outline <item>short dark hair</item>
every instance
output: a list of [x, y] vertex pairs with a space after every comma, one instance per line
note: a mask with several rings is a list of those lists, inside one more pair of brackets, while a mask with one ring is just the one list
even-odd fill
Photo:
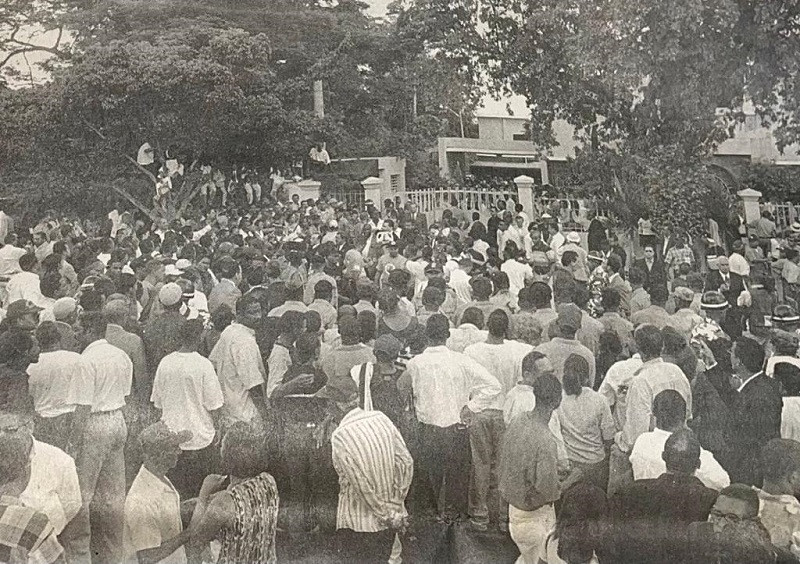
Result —
[[536, 404], [556, 409], [560, 405], [562, 398], [562, 386], [556, 377], [548, 374], [545, 374], [535, 380], [533, 384], [533, 390]]
[[578, 256], [577, 252], [570, 250], [566, 250], [563, 254], [561, 258], [561, 262], [562, 266], [568, 266], [577, 260]]
[[19, 262], [20, 268], [24, 271], [31, 271], [35, 267], [38, 262], [37, 256], [33, 253], [26, 253], [19, 258]]
[[590, 300], [591, 298], [591, 294], [589, 290], [582, 285], [577, 285], [573, 294], [573, 301], [579, 308], [584, 309]]
[[590, 369], [588, 361], [583, 357], [577, 354], [571, 354], [566, 360], [564, 365], [563, 380], [564, 391], [569, 395], [577, 396], [581, 393], [583, 386], [587, 384], [590, 373]]
[[54, 321], [44, 321], [36, 328], [35, 335], [40, 347], [49, 347], [60, 343], [61, 339], [61, 335]]
[[221, 278], [233, 279], [237, 275], [240, 269], [239, 263], [231, 257], [227, 256], [224, 256], [218, 260], [215, 266], [215, 270]]
[[470, 323], [474, 325], [479, 329], [484, 329], [484, 318], [485, 320], [484, 312], [480, 309], [476, 307], [468, 307], [463, 313], [460, 320], [461, 323]]
[[621, 300], [620, 293], [616, 289], [612, 288], [604, 288], [601, 293], [601, 300], [602, 306], [604, 310], [613, 311], [617, 310], [620, 306]]
[[446, 316], [438, 313], [431, 316], [426, 323], [426, 335], [430, 341], [437, 342], [441, 342], [445, 341], [449, 338], [450, 334], [449, 322]]
[[634, 267], [630, 269], [628, 275], [628, 279], [631, 285], [642, 285], [645, 280], [644, 272], [639, 267]]
[[479, 276], [472, 279], [471, 284], [474, 298], [483, 301], [487, 300], [491, 295], [493, 287], [491, 282], [487, 277]]
[[535, 364], [542, 359], [547, 358], [545, 354], [539, 351], [533, 350], [524, 357], [522, 361], [522, 372], [535, 372]]
[[509, 318], [506, 312], [501, 309], [495, 309], [489, 316], [486, 326], [490, 335], [497, 338], [503, 338], [507, 336], [509, 324]]
[[427, 285], [423, 291], [422, 296], [422, 305], [430, 305], [441, 306], [445, 300], [445, 294], [443, 290], [435, 286]]
[[612, 253], [608, 258], [606, 262], [606, 267], [614, 273], [619, 273], [622, 269], [622, 261], [620, 257]]
[[179, 327], [179, 338], [182, 343], [194, 344], [199, 342], [202, 337], [204, 329], [204, 324], [202, 319], [197, 318], [195, 319], [189, 319]]
[[552, 297], [552, 291], [547, 283], [537, 281], [530, 286], [531, 300], [536, 308], [549, 307]]
[[660, 329], [654, 325], [650, 324], [641, 324], [634, 332], [634, 340], [637, 348], [641, 353], [649, 358], [654, 358], [660, 356], [663, 348], [663, 337]]
[[321, 299], [326, 300], [331, 298], [333, 294], [333, 285], [329, 281], [325, 280], [320, 280], [315, 284], [314, 289], [314, 295], [315, 299]]
[[374, 312], [367, 310], [363, 310], [357, 314], [357, 320], [359, 324], [359, 333], [361, 343], [366, 343], [375, 339], [377, 328], [377, 319]]
[[98, 311], [82, 311], [80, 318], [80, 325], [92, 335], [104, 335], [108, 324], [107, 317]]
[[297, 335], [304, 326], [305, 320], [305, 315], [303, 312], [292, 310], [283, 312], [278, 322], [278, 327], [280, 335]]
[[735, 355], [744, 366], [750, 371], [755, 373], [761, 370], [763, 366], [765, 357], [764, 348], [758, 342], [751, 338], [743, 336], [740, 336], [735, 343]]
[[800, 471], [800, 443], [794, 440], [779, 438], [775, 438], [766, 443], [762, 449], [761, 458], [761, 466], [764, 479], [772, 481], [778, 481], [787, 477], [792, 473], [796, 471]]
[[752, 518], [758, 515], [760, 504], [758, 495], [752, 487], [744, 484], [735, 483], [723, 488], [719, 493], [718, 497], [726, 497], [742, 501], [747, 504], [748, 516]]
[[33, 445], [33, 440], [30, 434], [21, 432], [0, 432], [0, 485], [4, 485], [14, 481], [21, 477], [28, 467], [30, 455]]
[[300, 335], [296, 340], [295, 347], [297, 352], [298, 360], [306, 362], [314, 358], [317, 350], [320, 346], [319, 340], [315, 334], [307, 332]]
[[[248, 293], [239, 298], [236, 303], [236, 315], [242, 315], [246, 311], [249, 306], [256, 304], [261, 306], [261, 302], [257, 298], [256, 296]], [[264, 313], [262, 310], [262, 314]]]
[[682, 396], [675, 390], [669, 388], [658, 393], [653, 400], [653, 413], [660, 428], [666, 430], [671, 430], [676, 428], [686, 422], [686, 402]]

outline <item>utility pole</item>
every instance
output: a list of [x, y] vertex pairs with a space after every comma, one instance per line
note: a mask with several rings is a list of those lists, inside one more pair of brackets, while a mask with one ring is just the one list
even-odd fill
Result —
[[324, 101], [323, 82], [320, 80], [315, 80], [313, 84], [314, 108], [314, 113], [316, 117], [321, 119], [324, 118]]

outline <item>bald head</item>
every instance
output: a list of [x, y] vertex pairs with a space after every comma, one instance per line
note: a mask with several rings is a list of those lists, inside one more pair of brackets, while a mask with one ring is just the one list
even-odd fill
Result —
[[693, 475], [696, 470], [700, 467], [700, 459], [701, 447], [699, 442], [692, 431], [688, 429], [684, 429], [675, 432], [667, 439], [662, 456], [668, 472], [676, 474], [684, 474]]

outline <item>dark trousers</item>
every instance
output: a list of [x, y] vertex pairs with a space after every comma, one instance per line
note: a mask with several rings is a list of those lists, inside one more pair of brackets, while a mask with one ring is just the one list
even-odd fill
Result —
[[198, 496], [204, 479], [207, 475], [219, 472], [220, 461], [218, 447], [213, 442], [206, 447], [198, 450], [181, 450], [176, 467], [166, 474], [180, 495], [181, 500], [188, 500]]
[[431, 490], [432, 506], [438, 510], [440, 499], [444, 496], [444, 510], [452, 510], [465, 515], [467, 506], [467, 496], [470, 473], [470, 453], [468, 429], [459, 425], [441, 427], [420, 423], [420, 447], [423, 467]]
[[35, 419], [34, 436], [40, 441], [56, 447], [66, 452], [74, 457], [77, 454], [70, 442], [73, 426], [73, 413], [68, 413], [54, 417], [44, 418], [37, 415]]
[[319, 460], [321, 450], [317, 448], [314, 433], [317, 426], [305, 422], [287, 421], [284, 428], [284, 435], [282, 443], [282, 457], [289, 486], [288, 495], [283, 496], [282, 503], [287, 511], [290, 529], [309, 530], [318, 524], [315, 507], [322, 505], [321, 484], [325, 482], [319, 475], [323, 467]]
[[378, 563], [385, 564], [391, 555], [395, 534], [395, 530], [387, 530], [376, 532], [356, 532], [350, 529], [340, 529], [336, 531], [339, 562], [348, 564], [357, 563], [369, 564]]

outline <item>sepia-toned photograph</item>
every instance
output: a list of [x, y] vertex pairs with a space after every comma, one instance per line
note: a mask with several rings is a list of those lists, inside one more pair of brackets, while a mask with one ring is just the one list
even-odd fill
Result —
[[0, 0], [0, 564], [800, 564], [800, 1], [776, 0]]

